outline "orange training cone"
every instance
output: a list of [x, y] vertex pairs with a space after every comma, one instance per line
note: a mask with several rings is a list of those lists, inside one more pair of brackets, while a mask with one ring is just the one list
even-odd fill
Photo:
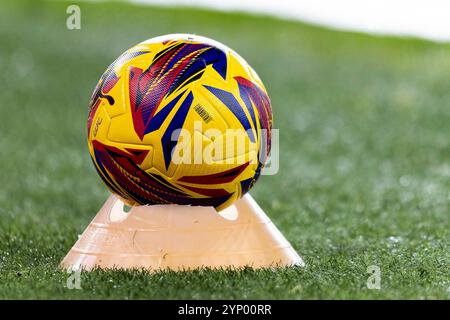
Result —
[[90, 270], [95, 267], [103, 268], [138, 269], [158, 270], [163, 269], [181, 270], [205, 267], [216, 268], [249, 266], [255, 268], [281, 266], [305, 265], [301, 258], [248, 193], [242, 198], [218, 214], [213, 207], [206, 207], [179, 205], [157, 205], [132, 207], [128, 212], [124, 212], [124, 203], [112, 194], [96, 216], [60, 264], [65, 268]]

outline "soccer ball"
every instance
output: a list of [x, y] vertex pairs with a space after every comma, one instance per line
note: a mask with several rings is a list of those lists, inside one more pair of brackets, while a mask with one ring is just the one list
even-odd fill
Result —
[[88, 143], [91, 156], [99, 175], [111, 191], [129, 205], [170, 204], [212, 206], [219, 210], [225, 208], [244, 195], [256, 182], [270, 152], [272, 121], [272, 112], [269, 98], [261, 81], [253, 69], [237, 53], [220, 43], [210, 39], [193, 35], [175, 34], [150, 39], [129, 49], [110, 65], [102, 76], [93, 93], [89, 108], [88, 125]]

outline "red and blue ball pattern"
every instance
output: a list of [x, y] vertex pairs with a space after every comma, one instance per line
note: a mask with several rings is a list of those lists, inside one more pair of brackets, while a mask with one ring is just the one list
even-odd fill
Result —
[[[162, 174], [151, 173], [139, 167], [149, 151], [131, 148], [121, 149], [103, 142], [98, 139], [91, 139], [91, 132], [95, 115], [101, 101], [105, 102], [107, 107], [119, 102], [109, 94], [111, 90], [119, 82], [120, 76], [115, 72], [124, 64], [129, 62], [133, 59], [150, 52], [145, 50], [125, 52], [110, 66], [101, 78], [94, 92], [91, 100], [88, 121], [88, 133], [90, 138], [92, 159], [99, 174], [109, 189], [131, 204], [171, 204], [209, 206], [220, 208], [234, 195], [220, 186], [236, 181], [249, 165], [249, 163], [238, 164], [234, 168], [213, 174], [184, 176], [175, 182], [168, 179]], [[183, 127], [186, 117], [193, 107], [194, 92], [190, 89], [189, 84], [201, 79], [207, 67], [211, 66], [224, 81], [227, 77], [228, 57], [224, 50], [208, 43], [192, 43], [188, 41], [167, 41], [167, 47], [153, 56], [146, 70], [132, 65], [128, 66], [128, 82], [129, 106], [132, 117], [134, 131], [141, 141], [147, 135], [159, 130], [175, 106], [179, 106], [160, 139], [166, 170], [171, 165], [172, 152], [177, 142], [172, 136], [173, 131]], [[259, 162], [253, 176], [236, 182], [240, 185], [240, 196], [246, 193], [254, 184], [258, 178], [269, 154], [271, 145], [272, 111], [269, 98], [264, 89], [258, 84], [242, 76], [234, 76], [230, 81], [234, 81], [238, 88], [238, 92], [233, 92], [206, 84], [201, 85], [225, 105], [239, 121], [251, 141], [255, 142], [259, 139], [262, 143], [258, 156]], [[158, 110], [162, 101], [172, 98], [162, 109]], [[260, 138], [259, 134], [266, 135]]]

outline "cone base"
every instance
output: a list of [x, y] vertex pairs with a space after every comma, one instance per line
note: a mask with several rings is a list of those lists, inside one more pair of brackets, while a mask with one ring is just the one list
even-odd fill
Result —
[[175, 271], [202, 268], [239, 268], [248, 266], [254, 268], [285, 266], [303, 266], [304, 262], [249, 194], [219, 213], [213, 207], [202, 207], [170, 205], [137, 206], [125, 213], [123, 202], [112, 194], [61, 263], [62, 268], [91, 270], [96, 267], [104, 269], [141, 269], [154, 270], [170, 269]]

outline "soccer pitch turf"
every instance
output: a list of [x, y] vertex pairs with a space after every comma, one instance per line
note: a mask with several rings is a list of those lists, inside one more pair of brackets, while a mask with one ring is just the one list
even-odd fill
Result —
[[[448, 299], [450, 282], [449, 261], [450, 146], [450, 45], [432, 43], [420, 40], [370, 36], [329, 30], [265, 17], [210, 12], [201, 10], [143, 7], [121, 3], [81, 3], [81, 30], [68, 31], [66, 27], [66, 3], [34, 2], [0, 3], [0, 117], [1, 121], [0, 198], [0, 298], [93, 298], [144, 299], [210, 298], [239, 299], [379, 299], [388, 298]], [[274, 176], [263, 176], [251, 193], [307, 263], [307, 267], [269, 270], [166, 272], [151, 274], [141, 271], [97, 271], [81, 274], [81, 290], [70, 290], [65, 287], [68, 275], [57, 268], [59, 263], [109, 195], [89, 159], [86, 140], [87, 108], [91, 92], [103, 71], [124, 50], [141, 41], [158, 35], [179, 32], [199, 34], [221, 41], [237, 51], [253, 66], [265, 83], [272, 101], [275, 127], [280, 129], [280, 172]], [[370, 264], [381, 268], [381, 290], [369, 290], [366, 286]]]

